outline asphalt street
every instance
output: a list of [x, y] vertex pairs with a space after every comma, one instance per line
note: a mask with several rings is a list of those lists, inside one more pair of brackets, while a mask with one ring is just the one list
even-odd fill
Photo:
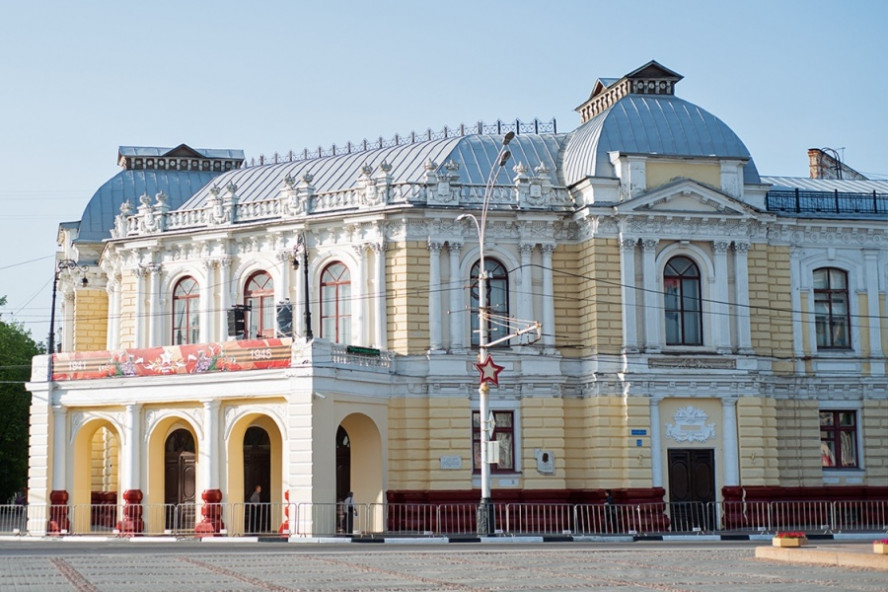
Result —
[[194, 542], [156, 543], [43, 540], [0, 542], [0, 588], [3, 592], [82, 591], [234, 591], [257, 590], [286, 591], [346, 591], [407, 592], [440, 591], [482, 592], [491, 591], [577, 591], [739, 592], [767, 590], [786, 592], [838, 591], [857, 592], [885, 592], [888, 588], [888, 572], [780, 563], [754, 559], [755, 542], [665, 543], [661, 542], [607, 543], [328, 544], [272, 542], [246, 543], [208, 543]]

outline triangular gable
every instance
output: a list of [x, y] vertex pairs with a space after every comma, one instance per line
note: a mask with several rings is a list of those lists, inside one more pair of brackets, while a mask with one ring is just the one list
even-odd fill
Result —
[[619, 204], [616, 208], [618, 214], [643, 214], [647, 216], [653, 214], [669, 215], [673, 214], [711, 216], [747, 217], [756, 215], [758, 211], [747, 204], [727, 195], [711, 186], [689, 179], [678, 179], [673, 182]]
[[170, 157], [193, 158], [204, 158], [204, 155], [185, 144], [181, 144], [161, 156]]
[[676, 82], [684, 78], [683, 76], [663, 66], [653, 59], [646, 64], [624, 76], [624, 78], [631, 79], [669, 79]]
[[598, 78], [595, 83], [592, 91], [589, 97], [591, 99], [600, 94], [604, 92], [612, 85], [621, 79], [615, 78]]

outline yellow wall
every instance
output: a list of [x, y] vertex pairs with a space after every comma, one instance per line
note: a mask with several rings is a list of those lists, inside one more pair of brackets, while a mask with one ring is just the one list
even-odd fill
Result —
[[[563, 398], [523, 398], [520, 414], [522, 430], [522, 450], [516, 450], [516, 456], [522, 456], [523, 487], [527, 489], [562, 489], [566, 487], [565, 472], [564, 473], [566, 440], [565, 423], [565, 408]], [[555, 472], [551, 474], [541, 473], [538, 469], [535, 453], [536, 449], [553, 452]]]
[[[581, 245], [578, 255], [579, 262], [578, 299], [573, 311], [563, 320], [567, 322], [573, 321], [573, 326], [565, 329], [565, 335], [569, 336], [570, 344], [577, 344], [577, 348], [564, 348], [563, 355], [618, 354], [622, 346], [622, 328], [620, 258], [618, 242], [614, 239], [596, 239]], [[564, 306], [569, 306], [571, 302], [566, 302]]]
[[95, 289], [76, 289], [75, 294], [75, 309], [73, 331], [73, 351], [87, 351], [102, 350], [106, 349], [107, 339], [108, 300], [107, 291]]
[[751, 486], [774, 485], [778, 483], [778, 466], [779, 462], [777, 449], [778, 427], [775, 400], [770, 398], [740, 397], [737, 403], [737, 411], [740, 475], [741, 484]]
[[816, 400], [793, 400], [777, 400], [775, 412], [778, 426], [776, 448], [778, 455], [779, 485], [788, 487], [811, 486], [820, 486], [824, 483], [820, 457], [819, 405]]
[[780, 247], [752, 244], [748, 254], [751, 338], [756, 353], [762, 356], [772, 356], [780, 359], [772, 362], [772, 367], [775, 372], [792, 372], [792, 335], [790, 263], [789, 247]]
[[663, 162], [655, 160], [647, 160], [645, 170], [646, 188], [650, 190], [665, 184], [676, 178], [689, 178], [717, 188], [721, 187], [721, 172], [720, 165], [716, 163], [668, 162]]
[[[572, 347], [577, 344], [585, 342], [584, 335], [577, 321], [578, 304], [577, 299], [579, 292], [578, 265], [584, 248], [575, 244], [562, 244], [554, 251], [552, 257], [553, 268], [567, 273], [553, 273], [553, 282], [555, 323], [556, 345], [562, 355], [569, 357], [579, 357], [580, 353], [578, 348]], [[549, 333], [554, 329], [550, 327], [542, 327], [543, 332]]]
[[90, 463], [90, 485], [91, 491], [118, 491], [117, 468], [117, 461], [119, 450], [119, 440], [113, 432], [104, 427], [100, 427], [92, 436]]
[[884, 400], [868, 400], [864, 402], [862, 411], [863, 445], [863, 461], [866, 474], [865, 484], [873, 486], [884, 486], [888, 481], [888, 401]]
[[120, 348], [126, 348], [135, 347], [136, 302], [138, 297], [136, 276], [131, 273], [123, 273], [121, 281], [120, 293], [121, 307], [120, 316], [118, 320], [120, 329]]
[[426, 243], [415, 241], [402, 243], [389, 243], [386, 252], [386, 270], [388, 341], [388, 349], [401, 354], [415, 354], [424, 352], [428, 348], [429, 338], [428, 314], [429, 266], [429, 255]]

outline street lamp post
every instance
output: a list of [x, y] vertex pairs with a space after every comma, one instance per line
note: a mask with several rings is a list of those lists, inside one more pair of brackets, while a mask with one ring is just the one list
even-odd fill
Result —
[[[303, 285], [304, 290], [303, 299], [303, 314], [305, 337], [306, 342], [313, 340], [313, 334], [311, 326], [310, 294], [308, 260], [308, 248], [304, 233], [300, 232], [297, 238], [297, 242], [294, 249], [296, 255], [301, 255], [304, 278]], [[299, 259], [294, 258], [293, 263], [294, 270], [299, 268], [300, 264]]]
[[481, 485], [481, 497], [477, 513], [477, 531], [479, 535], [489, 535], [493, 531], [490, 518], [491, 504], [489, 448], [491, 424], [489, 417], [488, 395], [491, 382], [497, 384], [497, 374], [502, 368], [495, 365], [488, 355], [489, 340], [488, 327], [489, 316], [487, 286], [488, 275], [485, 262], [485, 235], [488, 209], [495, 178], [498, 172], [510, 158], [511, 154], [506, 148], [515, 135], [511, 130], [504, 137], [488, 177], [483, 196], [482, 212], [480, 221], [472, 214], [461, 214], [456, 220], [471, 219], [474, 223], [478, 235], [480, 264], [478, 282], [479, 351], [477, 368], [482, 372], [478, 388], [479, 398]]

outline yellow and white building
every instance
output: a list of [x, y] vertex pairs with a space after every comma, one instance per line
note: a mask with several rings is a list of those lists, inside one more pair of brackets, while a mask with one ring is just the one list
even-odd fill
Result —
[[[100, 498], [145, 507], [194, 501], [245, 503], [256, 485], [263, 485], [263, 501], [319, 505], [339, 503], [351, 489], [358, 504], [478, 500], [479, 491], [477, 329], [479, 239], [472, 221], [456, 219], [489, 203], [484, 250], [489, 277], [490, 341], [539, 320], [541, 338], [515, 337], [489, 350], [503, 370], [489, 397], [499, 455], [492, 467], [493, 501], [594, 502], [612, 488], [618, 501], [716, 502], [758, 494], [796, 499], [885, 497], [888, 481], [888, 182], [761, 177], [745, 145], [723, 121], [674, 94], [681, 76], [652, 61], [620, 79], [599, 79], [579, 111], [581, 125], [566, 134], [548, 125], [512, 123], [360, 144], [246, 168], [239, 151], [121, 148], [122, 172], [94, 195], [79, 222], [61, 224], [58, 280], [60, 353], [35, 358], [32, 381], [30, 503], [68, 505], [72, 530], [91, 527], [74, 509]], [[516, 131], [505, 168], [493, 162], [506, 131]], [[156, 532], [168, 518], [135, 512], [126, 516]], [[204, 516], [204, 528], [218, 531], [225, 520]]]

